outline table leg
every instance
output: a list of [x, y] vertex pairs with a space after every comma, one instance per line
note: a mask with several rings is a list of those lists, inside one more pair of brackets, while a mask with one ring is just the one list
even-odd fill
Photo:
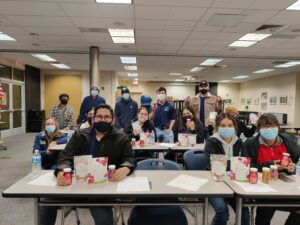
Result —
[[34, 225], [39, 225], [40, 223], [40, 209], [39, 202], [39, 198], [35, 198], [34, 201]]
[[235, 224], [237, 225], [241, 225], [241, 221], [242, 209], [242, 198], [238, 197], [236, 197], [236, 207]]
[[203, 214], [203, 225], [208, 225], [208, 198], [204, 198]]

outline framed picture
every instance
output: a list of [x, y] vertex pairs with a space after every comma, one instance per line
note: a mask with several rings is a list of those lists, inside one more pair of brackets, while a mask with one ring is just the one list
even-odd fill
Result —
[[287, 101], [288, 97], [286, 96], [281, 96], [279, 101], [280, 105], [287, 105]]
[[245, 104], [245, 98], [242, 98], [241, 100], [241, 104]]
[[224, 99], [223, 102], [225, 104], [231, 104], [231, 99]]
[[267, 102], [261, 102], [261, 110], [267, 110]]
[[261, 101], [267, 101], [268, 97], [267, 99], [268, 94], [267, 96], [267, 91], [262, 91], [261, 94]]
[[247, 102], [247, 104], [251, 105], [251, 98], [248, 98], [246, 102]]
[[259, 98], [257, 97], [258, 98], [254, 98], [253, 103], [253, 105], [259, 105]]
[[270, 105], [276, 105], [277, 100], [277, 96], [271, 96], [270, 99]]

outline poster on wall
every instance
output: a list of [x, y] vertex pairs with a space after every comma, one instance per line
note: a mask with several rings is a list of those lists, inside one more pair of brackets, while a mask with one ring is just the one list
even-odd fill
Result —
[[267, 110], [267, 102], [261, 102], [261, 110]]
[[280, 105], [287, 105], [287, 101], [288, 97], [286, 96], [281, 96], [279, 101]]
[[276, 105], [277, 100], [277, 96], [271, 96], [270, 99], [270, 105]]
[[248, 105], [251, 105], [251, 98], [248, 98], [246, 102], [247, 102]]
[[257, 97], [258, 98], [254, 98], [253, 103], [253, 105], [259, 105], [259, 98]]
[[261, 101], [263, 102], [267, 101], [267, 91], [262, 91], [261, 94]]
[[244, 106], [245, 102], [245, 98], [242, 98], [241, 100], [241, 104], [243, 104]]

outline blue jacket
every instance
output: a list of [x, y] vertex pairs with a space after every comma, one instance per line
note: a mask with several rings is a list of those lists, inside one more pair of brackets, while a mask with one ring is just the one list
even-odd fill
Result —
[[77, 124], [80, 124], [81, 122], [86, 120], [87, 118], [86, 114], [88, 110], [89, 110], [93, 107], [94, 108], [99, 105], [104, 104], [106, 104], [106, 102], [104, 98], [100, 96], [98, 96], [93, 100], [91, 96], [86, 96], [83, 101], [80, 108], [80, 113], [77, 120]]
[[[39, 150], [41, 157], [42, 161], [42, 165], [43, 169], [54, 169], [52, 168], [55, 164], [56, 165], [59, 154], [59, 151], [52, 152], [54, 153], [50, 155], [47, 155], [47, 149], [49, 144], [48, 141], [49, 141], [45, 132], [44, 131], [36, 135], [33, 147], [33, 153], [35, 150]], [[67, 134], [62, 135], [64, 136], [59, 137], [55, 137], [51, 140], [57, 142], [57, 144], [62, 144], [67, 143]]]
[[122, 98], [119, 102], [116, 103], [115, 108], [115, 116], [116, 120], [115, 124], [118, 129], [123, 128], [124, 128], [125, 132], [131, 126], [131, 122], [135, 120], [136, 120], [137, 116], [138, 106], [136, 102], [130, 98], [128, 101], [126, 101]]

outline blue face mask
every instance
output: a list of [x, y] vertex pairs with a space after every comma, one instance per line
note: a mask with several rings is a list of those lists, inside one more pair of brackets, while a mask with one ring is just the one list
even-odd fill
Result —
[[49, 125], [45, 127], [46, 132], [49, 133], [54, 133], [56, 129], [57, 128], [53, 125]]
[[261, 129], [260, 132], [261, 136], [266, 139], [269, 140], [273, 140], [277, 137], [278, 133], [278, 128], [269, 128], [265, 129]]
[[219, 127], [218, 130], [219, 135], [223, 138], [231, 138], [234, 134], [235, 136], [235, 129], [231, 127]]
[[129, 93], [125, 93], [121, 96], [126, 100], [128, 100], [130, 96]]
[[98, 90], [91, 90], [91, 95], [94, 97], [98, 96], [99, 93]]

